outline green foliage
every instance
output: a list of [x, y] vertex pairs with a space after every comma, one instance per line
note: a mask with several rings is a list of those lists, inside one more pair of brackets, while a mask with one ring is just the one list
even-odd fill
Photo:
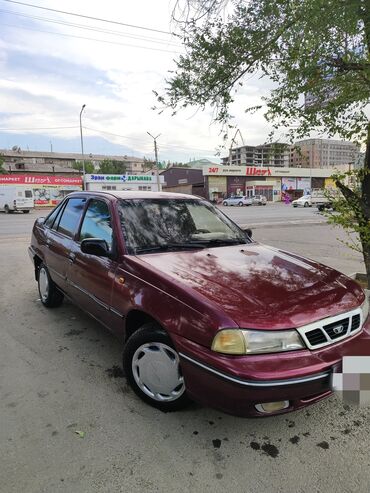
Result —
[[[85, 161], [85, 173], [90, 174], [94, 173], [95, 170], [93, 165], [91, 161]], [[71, 166], [75, 169], [81, 172], [83, 171], [83, 162], [81, 161], [77, 161]]]
[[[231, 119], [229, 107], [244, 82], [253, 75], [269, 78], [275, 87], [265, 101], [265, 117], [275, 128], [295, 126], [288, 133], [293, 138], [305, 137], [315, 127], [325, 131], [329, 136], [338, 134], [344, 138], [363, 140], [366, 135], [367, 118], [364, 109], [370, 97], [369, 53], [367, 44], [370, 37], [370, 6], [368, 0], [254, 0], [248, 1], [236, 0], [233, 12], [225, 22], [216, 14], [210, 12], [204, 24], [188, 21], [184, 30], [183, 41], [186, 47], [186, 54], [179, 57], [176, 70], [168, 81], [165, 96], [158, 96], [158, 101], [174, 110], [191, 105], [203, 107], [209, 104], [213, 107], [216, 120], [228, 126]], [[314, 103], [308, 106], [303, 103], [303, 94], [310, 94]], [[245, 107], [246, 112], [253, 112], [261, 107]]]
[[342, 193], [337, 190], [328, 190], [326, 196], [333, 207], [332, 211], [326, 211], [325, 214], [328, 218], [329, 223], [344, 228], [349, 234], [349, 241], [345, 242], [347, 246], [359, 252], [370, 251], [370, 215], [362, 196], [362, 189], [361, 184], [363, 183], [365, 174], [369, 174], [369, 170], [359, 169], [340, 174], [335, 174], [332, 177], [339, 187], [345, 187], [345, 191], [347, 198]]
[[[366, 146], [364, 171], [353, 177], [357, 184], [354, 188], [345, 184], [339, 176], [336, 183], [342, 193], [342, 199], [336, 204], [337, 212], [331, 217], [331, 222], [358, 233], [370, 287], [370, 255], [369, 232], [370, 210], [370, 124], [366, 111], [370, 98], [370, 0], [236, 0], [229, 2], [218, 0], [187, 0], [188, 7], [186, 17], [181, 24], [185, 53], [176, 60], [176, 69], [168, 79], [164, 95], [156, 94], [161, 109], [170, 108], [174, 111], [189, 106], [212, 107], [215, 120], [223, 125], [225, 140], [232, 125], [230, 106], [246, 81], [254, 75], [268, 79], [273, 88], [261, 105], [244, 108], [248, 114], [263, 108], [265, 117], [275, 130], [285, 128], [287, 140], [292, 141], [305, 137], [315, 130], [329, 137], [338, 136]], [[231, 3], [232, 10], [226, 21], [218, 14], [225, 3]]]
[[106, 159], [101, 162], [101, 163], [99, 167], [98, 173], [105, 174], [124, 174], [126, 171], [127, 167], [125, 161], [121, 161]]
[[4, 163], [4, 159], [0, 156], [0, 174], [5, 174], [6, 172], [6, 171], [3, 167]]

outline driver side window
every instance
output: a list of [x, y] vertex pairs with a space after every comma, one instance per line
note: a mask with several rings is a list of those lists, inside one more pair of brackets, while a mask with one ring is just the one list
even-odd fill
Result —
[[81, 228], [80, 235], [80, 241], [90, 238], [98, 238], [106, 241], [111, 250], [112, 244], [113, 234], [111, 222], [111, 218], [108, 205], [107, 203], [101, 200], [94, 199], [89, 202]]

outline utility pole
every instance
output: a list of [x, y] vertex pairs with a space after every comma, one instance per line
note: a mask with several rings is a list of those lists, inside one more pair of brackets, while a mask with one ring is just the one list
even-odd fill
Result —
[[86, 106], [87, 105], [83, 104], [81, 109], [79, 117], [80, 121], [80, 130], [81, 148], [82, 157], [83, 173], [83, 180], [82, 187], [83, 185], [83, 190], [85, 190], [85, 167], [84, 150], [83, 143], [82, 124], [82, 113], [84, 109]]
[[156, 165], [156, 172], [157, 184], [158, 192], [162, 191], [161, 190], [160, 180], [159, 173], [158, 153], [157, 145], [157, 141], [158, 137], [162, 134], [158, 134], [155, 138], [151, 133], [147, 132], [148, 135], [153, 138], [154, 142], [155, 159]]
[[53, 152], [52, 141], [50, 141], [50, 152], [52, 153]]

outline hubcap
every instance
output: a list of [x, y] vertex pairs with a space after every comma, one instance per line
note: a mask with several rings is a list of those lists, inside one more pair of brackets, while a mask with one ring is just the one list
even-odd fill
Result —
[[162, 402], [169, 402], [177, 399], [185, 392], [185, 386], [183, 377], [181, 374], [179, 364], [179, 357], [174, 349], [163, 343], [154, 342], [144, 344], [137, 349], [132, 360], [132, 370], [135, 381], [141, 390], [147, 395], [153, 399]]
[[49, 292], [49, 283], [47, 274], [45, 269], [41, 268], [39, 272], [39, 285], [40, 295], [42, 299], [45, 302], [47, 300]]

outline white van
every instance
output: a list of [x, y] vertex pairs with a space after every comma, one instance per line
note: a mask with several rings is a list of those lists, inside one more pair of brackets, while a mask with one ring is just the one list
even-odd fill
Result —
[[4, 186], [0, 186], [0, 211], [4, 211], [5, 213], [9, 213], [17, 211], [22, 211], [23, 213], [27, 213], [34, 208], [34, 199], [33, 190], [25, 186], [18, 186], [6, 185]]

